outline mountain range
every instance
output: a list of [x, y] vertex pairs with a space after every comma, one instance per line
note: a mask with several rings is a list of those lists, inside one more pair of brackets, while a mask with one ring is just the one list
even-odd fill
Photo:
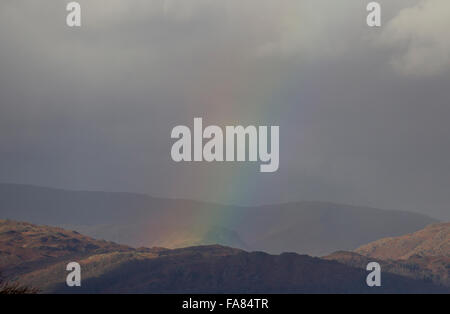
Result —
[[135, 247], [166, 247], [171, 249], [189, 246], [216, 244], [248, 250], [263, 251], [274, 254], [289, 252], [321, 256], [340, 250], [352, 251], [362, 245], [382, 238], [399, 236], [416, 231], [437, 221], [432, 218], [411, 212], [388, 210], [320, 202], [305, 202], [249, 207], [214, 204], [188, 200], [156, 198], [141, 194], [104, 192], [73, 191], [15, 184], [0, 184], [0, 219], [10, 219], [62, 227], [80, 232], [89, 236]]
[[[0, 269], [5, 277], [11, 281], [37, 288], [42, 292], [53, 293], [307, 293], [450, 293], [450, 288], [417, 277], [400, 275], [393, 272], [382, 272], [382, 287], [368, 288], [365, 280], [367, 273], [363, 268], [327, 258], [320, 258], [292, 253], [273, 255], [261, 252], [247, 252], [242, 250], [216, 245], [191, 247], [178, 249], [155, 248], [134, 248], [88, 237], [75, 232], [56, 227], [34, 225], [29, 223], [6, 220], [0, 220]], [[65, 280], [67, 273], [64, 266], [73, 261], [80, 263], [82, 271], [82, 287], [66, 287]]]

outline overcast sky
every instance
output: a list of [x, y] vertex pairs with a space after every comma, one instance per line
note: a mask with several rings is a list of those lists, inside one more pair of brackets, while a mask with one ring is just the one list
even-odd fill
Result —
[[[253, 204], [306, 200], [319, 200], [421, 212], [443, 220], [450, 218], [450, 0], [411, 0], [381, 1], [383, 27], [376, 29], [367, 27], [365, 6], [370, 1], [298, 0], [82, 0], [82, 28], [66, 27], [66, 1], [1, 0], [0, 5], [0, 181], [33, 184], [73, 189], [142, 192], [156, 196], [179, 197], [228, 203]], [[175, 163], [170, 159], [171, 129], [178, 124], [192, 125], [194, 117], [203, 117], [204, 124], [229, 125], [280, 125], [280, 169], [272, 174], [259, 173], [259, 164]]]

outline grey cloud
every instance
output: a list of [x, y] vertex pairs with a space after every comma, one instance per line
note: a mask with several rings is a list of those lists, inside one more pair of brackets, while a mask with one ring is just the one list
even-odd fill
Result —
[[391, 62], [396, 69], [403, 74], [421, 76], [425, 75], [430, 76], [441, 73], [450, 69], [450, 38], [448, 35], [448, 30], [450, 26], [450, 2], [443, 0], [427, 0], [421, 2], [414, 6], [405, 8], [396, 16], [391, 20], [382, 34], [381, 43], [386, 46], [391, 47], [395, 47], [397, 51], [392, 57]]
[[[38, 184], [69, 188], [143, 192], [155, 195], [247, 204], [301, 200], [322, 200], [418, 211], [445, 219], [449, 219], [450, 143], [448, 73], [443, 52], [450, 50], [441, 31], [448, 22], [424, 28], [415, 22], [410, 29], [402, 22], [420, 1], [382, 1], [384, 27], [376, 31], [365, 26], [365, 4], [359, 0], [339, 1], [260, 0], [244, 1], [195, 0], [172, 1], [80, 1], [83, 11], [83, 25], [80, 30], [66, 28], [64, 3], [60, 1], [34, 1], [16, 0], [0, 2], [0, 181]], [[179, 124], [191, 124], [194, 116], [201, 116], [209, 124], [266, 124], [281, 125], [280, 169], [276, 174], [262, 175], [253, 165], [175, 164], [170, 160], [170, 129]], [[428, 1], [432, 12], [444, 1]], [[432, 58], [433, 63], [417, 62], [422, 58]], [[434, 13], [419, 16], [427, 20]], [[412, 64], [409, 54], [417, 57]], [[410, 45], [409, 37], [418, 39]], [[413, 72], [428, 75], [409, 75]]]

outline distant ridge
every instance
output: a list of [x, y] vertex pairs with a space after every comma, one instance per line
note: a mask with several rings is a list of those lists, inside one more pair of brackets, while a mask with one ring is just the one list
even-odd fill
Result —
[[133, 246], [163, 246], [171, 248], [215, 243], [248, 250], [260, 250], [272, 253], [293, 252], [321, 256], [339, 250], [353, 250], [360, 246], [381, 238], [397, 236], [416, 231], [437, 221], [424, 215], [402, 211], [386, 210], [320, 202], [303, 202], [252, 207], [231, 206], [186, 200], [155, 198], [143, 194], [73, 191], [14, 184], [0, 184], [0, 218], [7, 218], [39, 224], [55, 225], [78, 231], [93, 237]]

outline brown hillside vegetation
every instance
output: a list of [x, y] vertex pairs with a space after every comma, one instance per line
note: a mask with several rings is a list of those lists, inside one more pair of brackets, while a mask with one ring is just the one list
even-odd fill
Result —
[[382, 260], [364, 256], [354, 252], [339, 251], [323, 258], [329, 260], [333, 260], [349, 266], [365, 269], [366, 265], [370, 262], [378, 262], [381, 266], [383, 272], [391, 273], [416, 279], [420, 279], [433, 282], [436, 284], [442, 285], [450, 287], [450, 257], [434, 256], [413, 256], [408, 259], [398, 260]]
[[450, 222], [447, 223], [433, 224], [423, 229], [413, 233], [402, 236], [386, 238], [363, 245], [354, 251], [362, 255], [385, 260], [388, 259], [393, 259], [397, 260], [402, 259], [407, 259], [413, 256], [435, 256], [450, 257]]
[[130, 251], [131, 248], [110, 242], [93, 239], [80, 234], [74, 231], [68, 231], [60, 228], [45, 226], [38, 226], [33, 224], [8, 220], [0, 220], [0, 268], [7, 276], [9, 271], [20, 272], [35, 268], [35, 264], [42, 265], [48, 262], [52, 263], [61, 259], [65, 260], [74, 257], [87, 256], [112, 251], [123, 252]]
[[[218, 245], [191, 247], [171, 250], [162, 248], [133, 248], [93, 239], [74, 232], [52, 227], [34, 225], [20, 222], [2, 220], [0, 224], [0, 247], [2, 259], [1, 266], [11, 283], [19, 283], [24, 286], [38, 288], [41, 292], [86, 293], [375, 293], [425, 293], [448, 292], [448, 289], [436, 286], [429, 282], [391, 274], [383, 274], [383, 286], [375, 289], [367, 287], [365, 280], [367, 272], [363, 269], [346, 265], [333, 261], [292, 253], [273, 255], [261, 252], [248, 252]], [[82, 287], [68, 288], [65, 283], [67, 262], [78, 261], [82, 269]]]
[[365, 268], [368, 262], [373, 261], [379, 262], [382, 267], [383, 271], [412, 278], [427, 280], [442, 285], [450, 287], [450, 223], [441, 223], [439, 224], [433, 224], [413, 233], [397, 237], [386, 238], [364, 245], [352, 252], [339, 251], [323, 258], [330, 260], [334, 260], [353, 267]]

